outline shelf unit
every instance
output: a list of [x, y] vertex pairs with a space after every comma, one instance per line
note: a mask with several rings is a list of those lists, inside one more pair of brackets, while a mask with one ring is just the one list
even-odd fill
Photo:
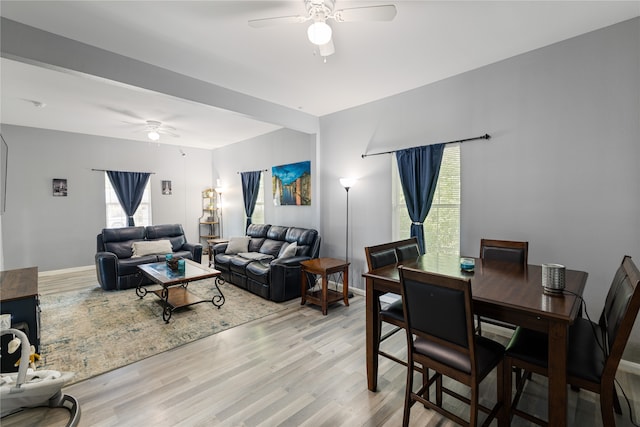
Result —
[[202, 245], [204, 254], [208, 254], [208, 240], [220, 238], [221, 234], [222, 214], [218, 200], [218, 193], [212, 188], [208, 188], [202, 191], [202, 216], [199, 220], [199, 238]]

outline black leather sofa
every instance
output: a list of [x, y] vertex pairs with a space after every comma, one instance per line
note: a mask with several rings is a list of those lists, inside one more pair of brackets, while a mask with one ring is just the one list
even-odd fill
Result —
[[200, 263], [203, 249], [201, 244], [192, 244], [187, 242], [182, 226], [178, 224], [161, 225], [102, 229], [101, 233], [97, 235], [97, 252], [95, 256], [95, 262], [98, 281], [103, 290], [121, 290], [136, 287], [141, 283], [151, 283], [147, 278], [142, 276], [137, 266], [143, 264], [164, 261], [166, 254], [155, 254], [133, 257], [133, 242], [145, 241], [170, 240], [173, 256], [185, 258]]
[[[227, 253], [228, 243], [220, 243], [213, 246], [213, 257], [215, 268], [222, 272], [222, 277], [227, 281], [269, 300], [281, 302], [301, 296], [301, 269], [300, 262], [318, 257], [321, 238], [316, 230], [296, 227], [275, 226], [268, 224], [251, 224], [248, 228], [246, 234], [249, 238], [247, 251], [254, 259], [235, 253]], [[284, 257], [283, 252], [295, 242], [297, 246], [294, 256]], [[265, 258], [257, 261], [256, 256]]]

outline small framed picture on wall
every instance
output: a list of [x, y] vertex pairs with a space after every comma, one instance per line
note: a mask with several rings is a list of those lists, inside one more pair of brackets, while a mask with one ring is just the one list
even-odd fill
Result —
[[165, 195], [171, 195], [172, 193], [172, 182], [169, 180], [163, 180], [161, 181], [162, 189], [162, 194]]
[[63, 179], [55, 178], [52, 180], [52, 184], [53, 196], [67, 196], [68, 192], [67, 179]]

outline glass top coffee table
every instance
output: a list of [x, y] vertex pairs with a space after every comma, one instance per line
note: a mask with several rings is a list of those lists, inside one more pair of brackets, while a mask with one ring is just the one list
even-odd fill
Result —
[[[151, 263], [137, 266], [143, 275], [162, 287], [162, 289], [150, 291], [158, 296], [163, 302], [163, 309], [162, 318], [168, 324], [174, 310], [196, 304], [209, 301], [219, 309], [225, 303], [225, 298], [219, 287], [223, 281], [220, 271], [207, 267], [190, 260], [185, 260], [185, 270], [173, 270], [164, 262]], [[215, 278], [214, 283], [218, 293], [209, 300], [202, 299], [190, 292], [187, 287], [189, 283], [209, 278]], [[136, 287], [136, 293], [141, 299], [149, 292], [142, 282]]]

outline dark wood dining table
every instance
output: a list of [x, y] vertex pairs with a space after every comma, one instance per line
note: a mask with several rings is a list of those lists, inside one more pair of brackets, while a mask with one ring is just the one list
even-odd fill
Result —
[[[549, 426], [567, 426], [567, 399], [566, 366], [568, 328], [580, 313], [581, 300], [588, 274], [582, 271], [565, 270], [565, 292], [561, 295], [550, 295], [545, 293], [542, 287], [542, 268], [538, 265], [521, 266], [516, 264], [476, 259], [474, 272], [461, 271], [459, 256], [436, 254], [427, 254], [410, 261], [402, 262], [403, 266], [455, 277], [471, 278], [474, 313], [480, 315], [547, 333], [549, 346], [548, 361], [548, 412]], [[375, 392], [377, 388], [378, 358], [374, 350], [379, 347], [379, 297], [388, 292], [400, 294], [399, 272], [397, 263], [362, 274], [366, 281], [366, 360], [368, 389]]]

